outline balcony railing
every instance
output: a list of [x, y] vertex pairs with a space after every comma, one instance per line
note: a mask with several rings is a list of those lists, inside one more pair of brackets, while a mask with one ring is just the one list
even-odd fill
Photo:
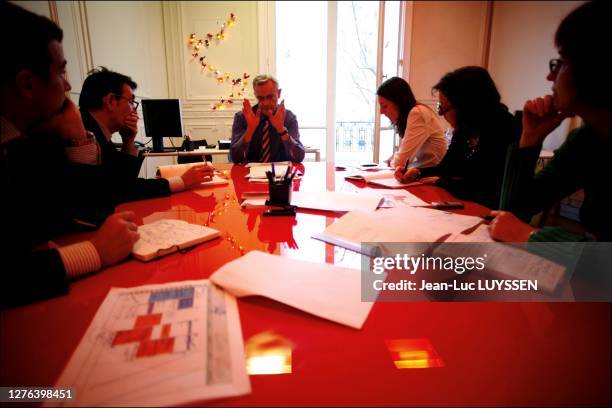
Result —
[[372, 152], [374, 145], [374, 122], [336, 122], [336, 152]]

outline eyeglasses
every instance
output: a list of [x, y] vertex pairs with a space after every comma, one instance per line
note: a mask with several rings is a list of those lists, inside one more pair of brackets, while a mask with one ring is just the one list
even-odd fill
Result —
[[559, 71], [561, 67], [564, 62], [562, 59], [551, 59], [549, 62], [549, 66], [550, 72], [551, 74], [555, 74]]
[[453, 106], [445, 108], [443, 108], [442, 104], [439, 102], [437, 102], [436, 106], [438, 115], [442, 116], [447, 113], [455, 109]]
[[132, 106], [134, 110], [137, 110], [139, 106], [139, 102], [133, 99], [129, 99], [128, 97], [121, 95], [117, 94], [113, 94], [119, 99], [126, 99], [131, 106]]

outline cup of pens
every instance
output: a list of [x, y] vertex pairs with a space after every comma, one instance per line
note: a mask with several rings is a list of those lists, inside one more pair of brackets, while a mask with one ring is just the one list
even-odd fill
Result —
[[287, 168], [284, 174], [277, 175], [275, 171], [275, 167], [272, 162], [272, 170], [265, 172], [269, 182], [269, 198], [266, 202], [267, 205], [272, 206], [276, 206], [285, 208], [291, 206], [291, 200], [293, 188], [293, 180], [297, 172], [297, 168], [293, 168], [290, 164]]

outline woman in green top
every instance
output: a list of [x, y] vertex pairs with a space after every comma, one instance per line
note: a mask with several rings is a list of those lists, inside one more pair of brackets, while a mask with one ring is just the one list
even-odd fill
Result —
[[[494, 211], [495, 218], [490, 225], [492, 238], [503, 241], [521, 242], [530, 241], [574, 241], [585, 240], [612, 241], [612, 111], [612, 95], [610, 70], [602, 55], [609, 33], [609, 22], [612, 17], [610, 2], [597, 1], [581, 5], [562, 21], [556, 32], [555, 42], [561, 58], [550, 60], [550, 72], [547, 79], [553, 82], [553, 94], [525, 102], [523, 114], [523, 130], [519, 145], [510, 149], [501, 200], [501, 208], [512, 212]], [[584, 189], [584, 201], [580, 211], [581, 223], [587, 233], [583, 235], [572, 234], [560, 228], [552, 227], [535, 229], [513, 214], [525, 219], [580, 189]], [[573, 131], [546, 167], [535, 175], [534, 168], [543, 140], [553, 130], [566, 118], [575, 115], [580, 116], [586, 125]]]

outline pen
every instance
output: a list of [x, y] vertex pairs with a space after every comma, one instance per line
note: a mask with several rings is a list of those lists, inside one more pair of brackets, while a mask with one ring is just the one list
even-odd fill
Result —
[[408, 168], [410, 162], [410, 158], [408, 158], [405, 163], [404, 169], [403, 170], [403, 174], [405, 174]]
[[287, 167], [285, 174], [283, 178], [285, 180], [286, 180], [288, 176], [291, 169], [291, 165], [290, 163]]
[[271, 164], [272, 173], [272, 177], [274, 178], [276, 177], [275, 170], [275, 166], [273, 161]]

